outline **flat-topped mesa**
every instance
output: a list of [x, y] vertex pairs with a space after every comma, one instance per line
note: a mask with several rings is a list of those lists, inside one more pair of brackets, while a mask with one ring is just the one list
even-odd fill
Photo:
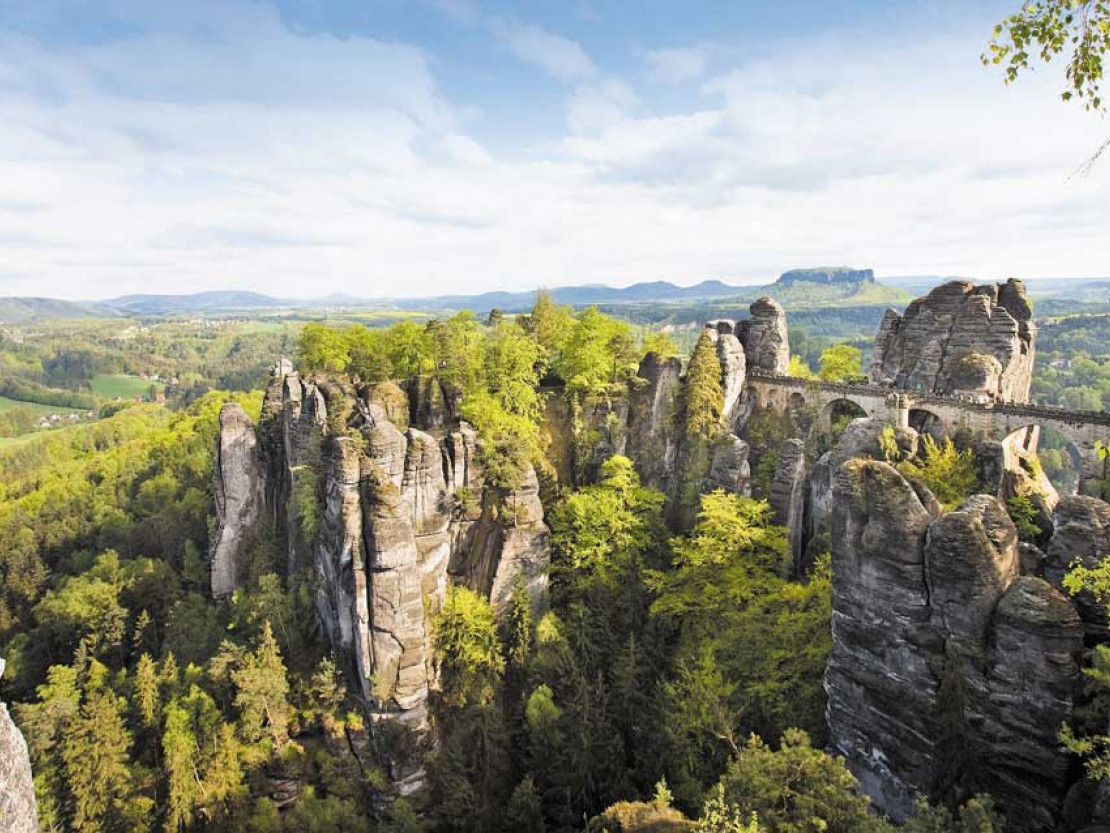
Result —
[[242, 586], [252, 543], [266, 537], [285, 542], [289, 570], [310, 569], [315, 577], [317, 617], [362, 700], [376, 734], [403, 731], [413, 734], [412, 753], [403, 758], [384, 750], [380, 760], [397, 794], [411, 794], [425, 784], [424, 756], [430, 740], [429, 695], [438, 684], [432, 637], [433, 623], [453, 582], [489, 597], [499, 615], [505, 613], [516, 581], [521, 577], [537, 614], [545, 607], [550, 543], [534, 471], [527, 465], [517, 489], [494, 489], [485, 483], [475, 430], [455, 416], [457, 405], [434, 378], [361, 386], [324, 378], [304, 379], [287, 364], [278, 364], [267, 391], [257, 432], [239, 406], [226, 406], [222, 413], [215, 486], [220, 524], [213, 541], [213, 593], [225, 596]]
[[874, 273], [873, 269], [857, 269], [849, 267], [817, 267], [794, 269], [784, 272], [775, 282], [777, 286], [789, 287], [799, 283], [806, 283], [831, 285], [875, 283]]
[[1034, 360], [1036, 330], [1023, 282], [1012, 278], [1005, 283], [977, 285], [969, 281], [951, 281], [933, 289], [927, 296], [912, 301], [901, 316], [894, 310], [887, 310], [876, 337], [870, 375], [872, 383], [937, 394], [958, 394], [988, 401], [1025, 403], [1029, 401]]

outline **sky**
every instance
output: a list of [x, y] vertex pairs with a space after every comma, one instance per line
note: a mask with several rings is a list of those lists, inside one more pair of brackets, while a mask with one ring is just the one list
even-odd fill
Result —
[[645, 280], [766, 282], [788, 268], [831, 264], [874, 268], [879, 276], [939, 274], [986, 278], [1110, 276], [1110, 159], [1083, 176], [1072, 175], [1110, 134], [1110, 119], [1060, 101], [1063, 65], [1049, 65], [1009, 86], [979, 59], [995, 22], [1017, 7], [1017, 0], [750, 2], [387, 0], [0, 0], [0, 294], [100, 299], [127, 293], [247, 289], [283, 296], [414, 296], [587, 283], [622, 285]]

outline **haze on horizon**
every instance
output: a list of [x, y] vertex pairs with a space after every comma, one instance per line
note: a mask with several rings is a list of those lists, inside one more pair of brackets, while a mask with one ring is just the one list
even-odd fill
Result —
[[127, 293], [247, 289], [279, 296], [425, 296], [591, 283], [765, 281], [794, 266], [848, 264], [874, 268], [878, 275], [955, 274], [984, 278], [1107, 275], [1110, 271], [1110, 161], [1083, 177], [1070, 176], [1110, 133], [1110, 122], [1059, 100], [1063, 66], [1049, 66], [1008, 87], [978, 60], [994, 25], [1016, 2], [704, 3], [680, 9], [668, 3], [498, 3], [473, 0], [228, 0], [156, 5], [135, 0], [0, 0], [0, 294], [97, 299]]

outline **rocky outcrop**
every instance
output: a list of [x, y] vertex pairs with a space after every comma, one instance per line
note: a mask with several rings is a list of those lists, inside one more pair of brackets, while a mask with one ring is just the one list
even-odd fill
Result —
[[266, 490], [265, 480], [266, 470], [253, 423], [239, 404], [230, 403], [222, 407], [219, 416], [219, 430], [213, 487], [218, 525], [212, 543], [211, 589], [214, 597], [228, 596], [242, 585], [246, 569], [247, 551], [262, 516]]
[[[832, 449], [824, 454], [814, 463], [809, 480], [806, 539], [808, 548], [807, 561], [829, 548], [829, 536], [832, 530], [832, 517], [835, 505], [834, 490], [836, 473], [845, 462], [855, 459], [884, 459], [879, 439], [889, 423], [877, 418], [859, 418], [852, 421], [843, 432]], [[916, 453], [919, 438], [916, 432], [909, 428], [895, 428], [895, 439], [904, 457], [909, 457]]]
[[[9, 715], [6, 704], [0, 701], [0, 828], [7, 833], [35, 833], [38, 829], [37, 811], [30, 760], [25, 740]], [[0, 678], [4, 670], [4, 660], [0, 658]]]
[[[1053, 535], [1047, 546], [1043, 570], [1045, 577], [1056, 587], [1062, 589], [1064, 575], [1077, 563], [1090, 569], [1097, 566], [1110, 556], [1110, 504], [1096, 498], [1075, 495], [1062, 497], [1056, 507], [1053, 518]], [[1086, 590], [1075, 596], [1075, 602], [1087, 633], [1093, 636], [1105, 634], [1108, 623], [1105, 605], [1100, 603]]]
[[1019, 572], [1016, 529], [998, 499], [985, 495], [976, 495], [954, 511], [943, 515], [930, 525], [926, 535], [925, 556], [926, 578], [930, 588], [929, 610], [932, 628], [946, 639], [950, 652], [969, 658], [981, 650], [993, 610]]
[[1021, 576], [1016, 529], [996, 496], [975, 495], [954, 511], [935, 518], [912, 485], [886, 463], [859, 459], [846, 461], [836, 472], [833, 507], [833, 648], [826, 675], [830, 744], [847, 762], [877, 806], [898, 820], [912, 814], [917, 796], [938, 792], [990, 792], [999, 803], [1013, 831], [1051, 830], [1060, 814], [1071, 763], [1055, 737], [1062, 723], [1070, 717], [1079, 688], [1083, 630], [1075, 606], [1048, 582], [1034, 576]]
[[737, 322], [734, 333], [743, 345], [747, 360], [747, 367], [762, 372], [784, 374], [788, 371], [790, 354], [785, 310], [773, 299], [764, 296], [750, 305], [750, 319]]
[[910, 485], [887, 463], [851, 459], [836, 471], [831, 535], [833, 583], [832, 650], [826, 671], [827, 713], [831, 747], [844, 756], [863, 789], [883, 811], [903, 818], [911, 812], [918, 793], [932, 784], [936, 732], [930, 721], [939, 683], [931, 665], [943, 649], [930, 623], [929, 590], [925, 573], [924, 535], [932, 518]]
[[722, 387], [724, 395], [722, 411], [722, 423], [726, 430], [731, 432], [734, 428], [739, 411], [746, 373], [746, 357], [744, 349], [737, 337], [727, 333], [718, 335], [716, 342], [717, 353], [722, 373]]
[[[361, 387], [326, 379], [303, 379], [289, 367], [278, 367], [267, 392], [257, 433], [240, 409], [228, 408], [222, 413], [217, 489], [221, 525], [213, 551], [213, 589], [226, 587], [247, 532], [264, 519], [278, 540], [288, 543], [290, 569], [309, 568], [315, 574], [315, 604], [320, 625], [357, 684], [375, 736], [395, 740], [378, 744], [380, 760], [396, 792], [407, 795], [425, 784], [423, 757], [430, 741], [429, 696], [437, 685], [432, 626], [452, 580], [487, 595], [503, 613], [518, 580], [522, 580], [537, 613], [545, 605], [549, 543], [535, 472], [528, 466], [517, 489], [502, 493], [486, 487], [475, 430], [455, 417], [457, 406], [433, 377], [414, 380], [404, 388], [390, 382]], [[410, 734], [411, 743], [396, 743], [397, 732]]]
[[984, 690], [970, 716], [969, 725], [981, 725], [976, 734], [980, 760], [987, 762], [976, 775], [977, 785], [1000, 800], [1013, 829], [1030, 831], [1053, 830], [1061, 810], [1061, 799], [1070, 776], [1070, 760], [1059, 750], [1058, 730], [1071, 717], [1074, 699], [1081, 683], [1078, 660], [1082, 646], [1080, 621], [1071, 602], [1046, 582], [1034, 577], [1015, 578], [995, 609], [983, 681], [978, 683]]
[[509, 607], [516, 582], [521, 580], [531, 601], [533, 613], [538, 619], [545, 606], [548, 579], [546, 570], [549, 560], [550, 534], [545, 522], [538, 481], [534, 470], [529, 464], [518, 487], [486, 503], [477, 522], [468, 533], [470, 539], [457, 548], [450, 569], [451, 574], [471, 589], [488, 597], [499, 615], [505, 614]]
[[408, 396], [410, 407], [409, 422], [431, 431], [441, 431], [449, 427], [457, 415], [458, 403], [458, 395], [444, 387], [436, 376], [430, 375], [413, 378], [407, 382]]
[[673, 423], [682, 367], [681, 360], [676, 357], [664, 357], [649, 352], [640, 362], [637, 377], [641, 382], [633, 387], [630, 394], [628, 441], [628, 455], [634, 462], [643, 483], [649, 487], [666, 491], [669, 487], [674, 474], [678, 443]]
[[903, 315], [888, 309], [877, 334], [871, 368], [871, 382], [939, 394], [961, 394], [985, 400], [1025, 402], [1029, 399], [1034, 358], [1035, 326], [1023, 283], [1013, 278], [1004, 284], [976, 285], [968, 281], [952, 281], [934, 289], [929, 295], [911, 302]]
[[788, 439], [780, 446], [775, 471], [767, 500], [774, 514], [774, 522], [788, 530], [794, 574], [799, 576], [806, 573], [807, 567], [803, 560], [806, 525], [805, 513], [806, 509], [808, 470], [805, 452], [805, 443], [799, 439]]
[[702, 491], [707, 492], [721, 489], [727, 492], [747, 496], [751, 496], [751, 472], [748, 460], [749, 452], [748, 445], [733, 434], [729, 434], [715, 441], [710, 452], [710, 463], [707, 476]]

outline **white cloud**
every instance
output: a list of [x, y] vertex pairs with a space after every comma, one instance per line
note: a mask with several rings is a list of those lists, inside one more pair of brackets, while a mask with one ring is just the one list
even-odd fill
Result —
[[707, 71], [709, 59], [709, 49], [704, 46], [686, 47], [651, 50], [646, 53], [645, 58], [651, 78], [666, 83], [682, 83], [701, 78]]
[[[257, 5], [224, 4], [207, 16], [208, 36], [199, 42], [169, 24], [120, 45], [52, 48], [34, 40], [0, 35], [0, 293], [100, 297], [126, 292], [250, 288], [277, 294], [429, 294], [593, 281], [624, 283], [642, 279], [769, 278], [790, 266], [829, 262], [874, 266], [881, 274], [932, 272], [986, 277], [1103, 274], [1110, 271], [1110, 163], [1101, 163], [1087, 179], [1067, 176], [1108, 133], [1107, 123], [1057, 101], [1051, 73], [1006, 86], [978, 65], [978, 40], [945, 38], [870, 50], [832, 40], [784, 45], [770, 62], [746, 60], [705, 81], [694, 100], [669, 99], [669, 110], [581, 57], [559, 63], [572, 88], [565, 102], [568, 130], [551, 130], [510, 157], [460, 105], [446, 99], [434, 72], [445, 71], [420, 49], [370, 40], [293, 33]], [[527, 101], [493, 103], [517, 108], [522, 125], [541, 115]]]
[[503, 45], [520, 60], [538, 67], [557, 80], [568, 83], [589, 79], [596, 74], [597, 68], [580, 44], [563, 36], [546, 31], [537, 26], [509, 21], [499, 21], [494, 26], [494, 32]]
[[632, 87], [618, 77], [609, 77], [597, 84], [585, 85], [576, 88], [567, 99], [566, 106], [568, 123], [572, 132], [577, 134], [593, 132], [621, 122], [639, 105], [639, 99]]

